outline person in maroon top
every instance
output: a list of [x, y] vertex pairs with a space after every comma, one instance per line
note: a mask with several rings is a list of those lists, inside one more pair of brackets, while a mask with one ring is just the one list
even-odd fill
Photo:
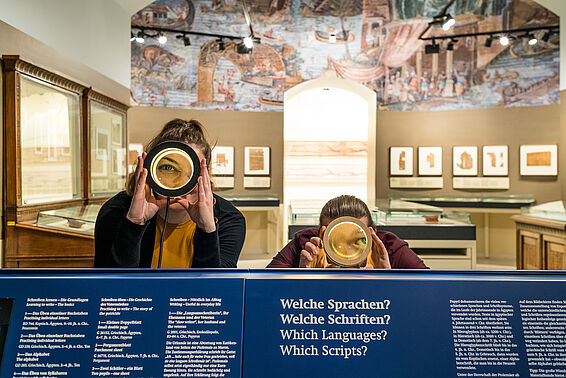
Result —
[[343, 195], [327, 201], [320, 214], [320, 226], [306, 229], [296, 233], [293, 240], [288, 243], [273, 259], [266, 268], [295, 268], [334, 267], [326, 261], [325, 257], [321, 260], [322, 239], [327, 226], [332, 220], [344, 216], [350, 216], [358, 218], [369, 227], [373, 241], [368, 263], [365, 268], [388, 269], [429, 269], [422, 260], [409, 248], [408, 243], [401, 239], [391, 232], [377, 231], [368, 207], [362, 200], [350, 195]]

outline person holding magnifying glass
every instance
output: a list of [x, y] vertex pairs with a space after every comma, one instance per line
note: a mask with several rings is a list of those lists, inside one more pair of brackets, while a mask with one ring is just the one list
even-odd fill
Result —
[[[272, 259], [267, 268], [333, 268], [338, 267], [330, 262], [323, 247], [323, 238], [328, 227], [332, 221], [341, 217], [351, 217], [359, 219], [369, 230], [372, 243], [370, 252], [363, 268], [388, 269], [429, 269], [424, 263], [409, 247], [407, 243], [390, 232], [378, 231], [372, 219], [370, 210], [362, 200], [350, 195], [342, 195], [328, 201], [321, 211], [319, 219], [320, 223], [319, 227], [309, 228], [296, 233], [294, 239], [290, 242]], [[336, 231], [334, 248], [344, 251], [348, 249], [354, 252], [363, 249], [367, 242], [363, 233], [359, 234], [358, 228], [349, 227]]]
[[[166, 124], [160, 132], [146, 147], [146, 151], [138, 159], [136, 171], [127, 178], [126, 191], [117, 194], [103, 205], [97, 217], [95, 228], [95, 267], [144, 268], [160, 266], [164, 268], [235, 268], [244, 242], [246, 228], [244, 216], [228, 201], [212, 192], [208, 168], [211, 158], [211, 147], [206, 139], [204, 128], [198, 121], [175, 119]], [[153, 179], [158, 180], [166, 187], [177, 188], [189, 181], [193, 173], [200, 168], [200, 175], [194, 189], [188, 194], [171, 198], [166, 222], [166, 199], [154, 193], [146, 184], [149, 170], [144, 168], [144, 160], [153, 148], [165, 142], [181, 142], [192, 148], [198, 157], [201, 167], [192, 167], [191, 161], [180, 153], [169, 153], [160, 158], [152, 167]], [[165, 225], [165, 231], [161, 258], [159, 258], [160, 240]]]

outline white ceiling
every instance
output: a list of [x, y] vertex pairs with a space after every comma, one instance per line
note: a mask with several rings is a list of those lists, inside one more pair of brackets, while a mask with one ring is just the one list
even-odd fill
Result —
[[117, 4], [125, 10], [129, 15], [133, 15], [134, 14], [154, 1], [155, 0], [114, 0]]

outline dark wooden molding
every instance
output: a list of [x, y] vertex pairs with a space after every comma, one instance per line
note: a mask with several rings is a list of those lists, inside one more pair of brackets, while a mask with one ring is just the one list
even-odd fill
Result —
[[19, 59], [19, 56], [3, 55], [2, 58], [5, 63], [6, 71], [16, 71], [51, 84], [80, 95], [84, 91], [86, 87], [73, 81], [23, 60]]
[[113, 99], [98, 92], [97, 92], [91, 88], [87, 88], [84, 92], [85, 95], [88, 99], [109, 107], [121, 112], [127, 112], [129, 106]]

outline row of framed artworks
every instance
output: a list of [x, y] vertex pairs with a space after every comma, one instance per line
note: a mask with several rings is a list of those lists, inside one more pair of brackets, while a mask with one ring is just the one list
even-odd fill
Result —
[[[520, 175], [527, 176], [556, 176], [558, 172], [558, 146], [554, 145], [521, 145], [519, 149]], [[509, 149], [507, 145], [482, 146], [483, 176], [509, 176], [508, 164]], [[453, 176], [478, 176], [478, 146], [453, 146], [452, 150], [453, 162]], [[418, 160], [418, 176], [442, 176], [442, 147], [417, 147]], [[390, 176], [413, 176], [413, 155], [414, 147], [390, 147]]]
[[[251, 147], [247, 145], [244, 149], [244, 175], [249, 176], [270, 176], [270, 147], [255, 146]], [[212, 161], [211, 163], [212, 175], [217, 176], [234, 176], [234, 146], [215, 146], [212, 150]]]

